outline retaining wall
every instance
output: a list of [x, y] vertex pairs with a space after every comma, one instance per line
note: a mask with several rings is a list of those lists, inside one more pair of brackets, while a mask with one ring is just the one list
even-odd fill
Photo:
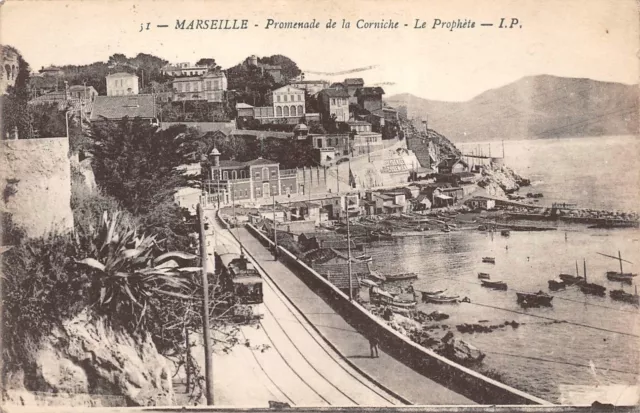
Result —
[[[386, 324], [357, 303], [349, 300], [350, 298], [284, 248], [278, 246], [280, 260], [285, 264], [350, 324], [359, 331], [377, 335], [380, 340], [381, 347], [408, 366], [439, 383], [481, 404], [551, 404], [546, 401], [491, 379], [445, 358], [413, 342], [408, 338], [392, 329]], [[272, 249], [273, 243], [267, 237], [251, 225], [247, 224], [247, 230], [264, 245]]]
[[14, 223], [22, 226], [29, 237], [38, 237], [52, 231], [65, 232], [72, 230], [74, 222], [70, 203], [71, 191], [71, 173], [68, 138], [51, 138], [16, 140], [5, 140], [0, 143], [0, 174], [3, 193], [1, 204], [2, 210], [12, 214]]

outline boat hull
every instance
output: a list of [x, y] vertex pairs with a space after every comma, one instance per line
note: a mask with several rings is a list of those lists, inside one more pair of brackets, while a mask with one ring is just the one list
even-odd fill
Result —
[[606, 275], [607, 279], [611, 280], [612, 281], [623, 282], [628, 284], [632, 284], [633, 280], [633, 279], [636, 275], [637, 274], [625, 273], [611, 272], [607, 272]]
[[489, 288], [497, 290], [507, 290], [507, 284], [502, 282], [494, 282], [482, 281], [482, 286], [486, 288]]
[[556, 291], [561, 290], [566, 288], [566, 286], [565, 282], [561, 281], [549, 280], [548, 283], [549, 289], [553, 291]]
[[580, 284], [580, 289], [584, 294], [600, 296], [605, 296], [606, 294], [605, 293], [606, 289], [605, 287], [594, 284], [582, 284], [581, 286]]
[[540, 294], [516, 293], [517, 297], [517, 302], [526, 306], [532, 307], [539, 306], [545, 306], [549, 307], [553, 305], [552, 304], [553, 296], [546, 295]]
[[611, 291], [610, 292], [610, 297], [614, 300], [628, 303], [638, 305], [640, 305], [640, 296], [632, 294], [627, 293], [621, 290], [613, 290]]
[[458, 301], [459, 297], [448, 297], [428, 296], [424, 296], [423, 294], [423, 301], [428, 303], [441, 304], [451, 304], [458, 303]]

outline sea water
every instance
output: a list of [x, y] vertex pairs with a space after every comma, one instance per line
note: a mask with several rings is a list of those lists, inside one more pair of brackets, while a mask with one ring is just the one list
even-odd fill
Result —
[[[455, 331], [455, 325], [482, 321], [492, 325], [514, 320], [522, 324], [516, 329], [509, 327], [488, 333], [456, 334], [487, 353], [484, 365], [500, 372], [506, 383], [555, 403], [568, 399], [565, 391], [573, 386], [625, 388], [638, 383], [640, 360], [640, 311], [632, 305], [610, 300], [609, 290], [622, 288], [621, 284], [606, 280], [605, 271], [619, 269], [619, 262], [597, 254], [621, 255], [635, 264], [623, 263], [625, 272], [640, 273], [640, 231], [636, 229], [590, 229], [585, 225], [559, 223], [556, 231], [538, 232], [511, 232], [509, 237], [478, 231], [462, 231], [399, 239], [395, 242], [374, 244], [367, 251], [373, 258], [373, 269], [383, 273], [414, 272], [420, 277], [413, 283], [416, 290], [447, 290], [446, 294], [469, 298], [472, 302], [453, 305], [421, 304], [417, 307], [428, 312], [439, 310], [452, 316], [445, 322]], [[555, 140], [540, 140], [505, 142], [506, 163], [534, 183], [534, 187], [523, 188], [523, 192], [543, 192], [543, 203], [558, 202], [576, 203], [579, 207], [626, 211], [639, 211], [640, 172], [637, 165], [640, 143], [637, 137], [592, 137]], [[588, 281], [606, 286], [607, 297], [588, 296], [575, 288], [554, 292], [553, 307], [522, 309], [516, 302], [516, 291], [535, 292], [541, 290], [549, 293], [547, 282], [562, 273], [576, 274], [576, 262], [581, 276], [586, 261]], [[477, 272], [489, 272], [492, 280], [502, 280], [508, 284], [507, 292], [481, 288]], [[496, 257], [495, 265], [480, 262], [483, 256]], [[501, 152], [501, 142], [493, 142], [493, 154]], [[585, 399], [571, 401], [590, 403], [589, 392], [583, 392]], [[633, 286], [624, 285], [625, 292], [633, 292]]]

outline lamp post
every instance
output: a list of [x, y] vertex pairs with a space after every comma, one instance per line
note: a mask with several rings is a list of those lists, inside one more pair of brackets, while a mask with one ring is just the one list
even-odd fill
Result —
[[[352, 302], [353, 298], [353, 294], [352, 275], [351, 258], [350, 235], [349, 203], [348, 196], [348, 191], [346, 196], [345, 194], [346, 217], [347, 221], [347, 232], [348, 254], [348, 265], [349, 287], [349, 297]], [[351, 174], [350, 165], [350, 157], [349, 160], [349, 178]], [[350, 183], [349, 181], [349, 186], [351, 186]]]
[[[206, 239], [203, 207], [198, 203], [197, 209], [199, 225], [200, 247], [202, 266], [203, 302], [202, 314], [203, 318], [203, 333], [205, 352], [205, 369], [206, 395], [207, 405], [214, 405], [214, 400], [213, 375], [212, 351], [212, 346], [210, 334], [209, 309], [208, 271], [208, 256], [206, 248]], [[213, 272], [216, 272], [214, 267]]]
[[69, 141], [70, 136], [69, 135], [69, 116], [72, 112], [71, 111], [67, 111], [65, 115], [66, 127], [66, 136]]
[[278, 256], [277, 237], [277, 226], [276, 219], [275, 198], [275, 194], [273, 194], [273, 218], [274, 238], [274, 260], [278, 261], [277, 260]]

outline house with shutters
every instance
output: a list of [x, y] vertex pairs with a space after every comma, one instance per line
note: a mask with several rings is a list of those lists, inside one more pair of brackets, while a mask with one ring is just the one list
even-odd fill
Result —
[[349, 93], [345, 90], [338, 88], [332, 88], [328, 89], [325, 89], [319, 92], [318, 96], [321, 107], [321, 114], [324, 121], [332, 118], [335, 114], [336, 121], [341, 122], [345, 122], [349, 120]]
[[204, 74], [200, 76], [180, 77], [173, 79], [172, 84], [173, 95], [172, 99], [175, 101], [204, 100], [208, 102], [223, 102], [225, 98], [225, 94], [227, 89], [227, 78], [224, 72], [218, 71]]

